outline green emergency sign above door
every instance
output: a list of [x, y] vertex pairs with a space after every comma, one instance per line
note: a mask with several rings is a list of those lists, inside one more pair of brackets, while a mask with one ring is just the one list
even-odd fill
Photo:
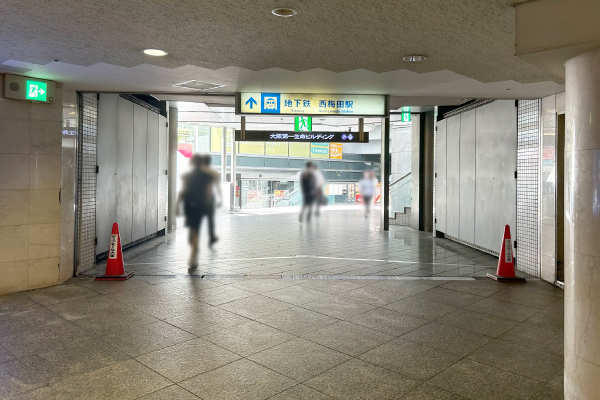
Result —
[[295, 127], [294, 131], [298, 132], [305, 131], [312, 131], [312, 117], [296, 116], [295, 119]]
[[44, 101], [48, 100], [47, 99], [47, 83], [39, 81], [31, 80], [26, 80], [26, 100]]
[[56, 89], [56, 83], [52, 81], [23, 76], [6, 74], [4, 77], [4, 97], [13, 99], [24, 100], [43, 103], [53, 103]]

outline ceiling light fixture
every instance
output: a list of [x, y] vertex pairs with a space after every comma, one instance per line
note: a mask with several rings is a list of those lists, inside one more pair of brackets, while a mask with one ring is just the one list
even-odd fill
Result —
[[183, 82], [172, 85], [175, 87], [179, 87], [194, 90], [199, 90], [204, 91], [213, 90], [225, 86], [225, 85], [194, 80]]
[[420, 62], [424, 61], [428, 59], [428, 57], [423, 55], [409, 55], [411, 56], [407, 56], [403, 57], [403, 60], [409, 62]]
[[157, 49], [146, 49], [143, 51], [146, 55], [155, 56], [166, 56], [167, 54], [165, 51]]
[[291, 17], [297, 14], [297, 11], [291, 8], [283, 7], [279, 8], [276, 8], [272, 10], [271, 11], [273, 15], [286, 18]]

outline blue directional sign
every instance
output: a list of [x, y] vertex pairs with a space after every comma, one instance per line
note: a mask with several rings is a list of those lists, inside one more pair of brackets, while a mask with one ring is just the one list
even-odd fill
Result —
[[311, 116], [319, 115], [336, 116], [384, 116], [389, 114], [386, 96], [379, 95], [346, 94], [282, 93], [241, 92], [236, 95], [236, 114], [257, 114]]
[[253, 109], [253, 106], [257, 104], [257, 101], [252, 97], [250, 97], [246, 102], [246, 103], [244, 104], [249, 105], [250, 109]]
[[261, 93], [261, 113], [265, 113], [278, 114], [280, 113], [280, 93]]

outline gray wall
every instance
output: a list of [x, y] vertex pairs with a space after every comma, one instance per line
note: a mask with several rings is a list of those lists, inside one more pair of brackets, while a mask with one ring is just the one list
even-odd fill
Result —
[[421, 114], [413, 114], [412, 117], [411, 142], [411, 184], [412, 188], [411, 207], [411, 220], [410, 225], [413, 229], [420, 230], [420, 193], [422, 189], [420, 186], [421, 172]]
[[514, 174], [516, 170], [517, 142], [517, 110], [513, 100], [500, 100], [451, 117], [438, 122], [436, 157], [436, 230], [461, 240], [494, 252], [499, 251], [504, 225], [510, 225], [513, 241], [516, 237], [516, 180]]
[[412, 186], [411, 211], [411, 222], [410, 226], [415, 229], [432, 232], [433, 222], [433, 166], [434, 112], [426, 112], [428, 113], [414, 114], [412, 116], [411, 163], [411, 182]]
[[114, 222], [119, 224], [122, 246], [156, 233], [165, 227], [166, 165], [166, 118], [115, 94], [101, 94], [98, 104], [98, 144], [97, 159], [99, 170], [97, 179], [96, 218], [96, 233], [98, 240], [96, 255], [108, 251], [110, 233]]

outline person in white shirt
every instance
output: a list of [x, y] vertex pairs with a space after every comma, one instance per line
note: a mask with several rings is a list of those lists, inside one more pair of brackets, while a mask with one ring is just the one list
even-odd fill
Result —
[[364, 176], [359, 182], [359, 189], [363, 203], [365, 204], [365, 217], [367, 218], [371, 211], [371, 207], [373, 200], [374, 195], [375, 197], [378, 182], [375, 176], [375, 172], [371, 170], [365, 172]]

